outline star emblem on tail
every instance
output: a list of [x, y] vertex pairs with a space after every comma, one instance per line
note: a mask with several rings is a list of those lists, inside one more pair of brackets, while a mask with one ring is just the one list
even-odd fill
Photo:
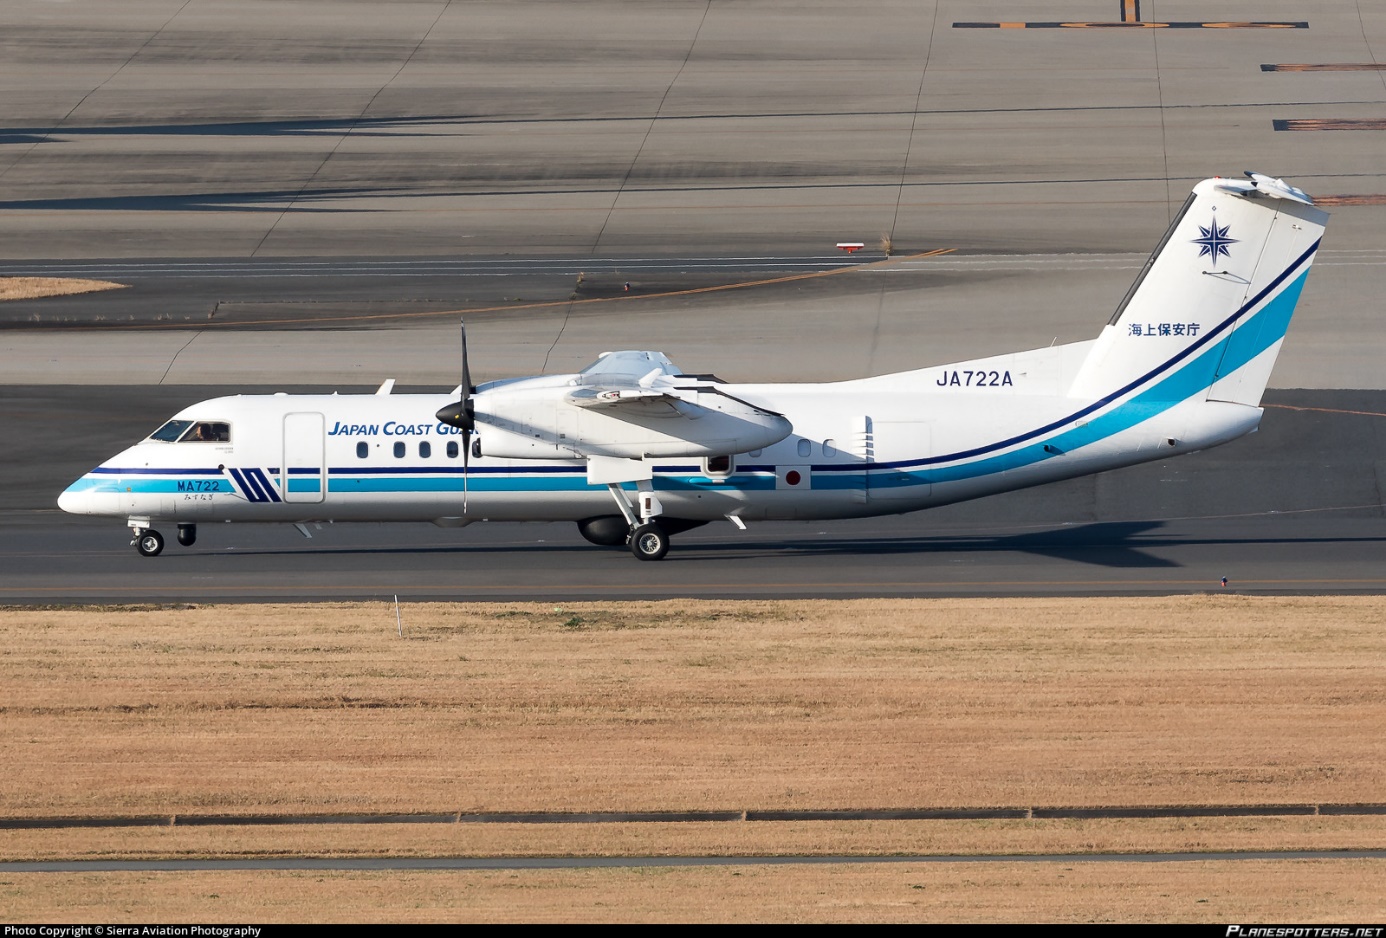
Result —
[[1237, 239], [1232, 239], [1227, 236], [1231, 225], [1218, 226], [1214, 218], [1208, 227], [1198, 226], [1202, 236], [1190, 242], [1201, 247], [1199, 257], [1209, 257], [1214, 261], [1225, 256], [1230, 258], [1230, 253], [1228, 245], [1239, 243]]

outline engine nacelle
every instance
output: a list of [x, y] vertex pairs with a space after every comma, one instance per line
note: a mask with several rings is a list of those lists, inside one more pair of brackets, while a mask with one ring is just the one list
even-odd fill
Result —
[[491, 425], [483, 425], [478, 428], [476, 447], [479, 454], [487, 457], [513, 459], [573, 459], [582, 458], [582, 454], [567, 446], [560, 446], [556, 437], [552, 435], [546, 436], [540, 432], [526, 433], [517, 433]]

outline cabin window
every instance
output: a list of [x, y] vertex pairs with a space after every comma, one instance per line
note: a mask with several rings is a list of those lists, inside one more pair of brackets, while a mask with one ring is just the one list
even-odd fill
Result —
[[705, 461], [705, 467], [706, 473], [710, 476], [724, 476], [730, 474], [733, 468], [732, 457], [729, 455], [719, 455], [708, 457]]
[[406, 444], [402, 441], [395, 441], [393, 448], [393, 453], [396, 458], [403, 458], [406, 454]]
[[166, 442], [176, 442], [188, 428], [192, 425], [193, 421], [187, 420], [171, 420], [150, 435], [149, 439]]
[[797, 452], [799, 457], [807, 458], [811, 456], [812, 452], [812, 442], [806, 439], [799, 439], [797, 445]]
[[181, 438], [180, 442], [207, 442], [230, 443], [229, 423], [221, 422], [200, 421], [193, 424]]
[[831, 439], [823, 440], [823, 453], [824, 457], [832, 457], [836, 455], [837, 451], [835, 441]]
[[431, 457], [431, 444], [426, 441], [421, 441], [419, 444], [419, 456], [426, 459]]
[[459, 455], [459, 446], [456, 440], [448, 441], [446, 449], [447, 457], [451, 459], [456, 459]]
[[356, 454], [358, 458], [367, 458], [369, 454], [369, 444], [364, 440], [358, 442], [356, 446]]

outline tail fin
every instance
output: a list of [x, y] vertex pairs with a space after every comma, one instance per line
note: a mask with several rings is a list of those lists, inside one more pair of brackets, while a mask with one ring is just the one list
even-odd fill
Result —
[[1193, 397], [1257, 406], [1264, 390], [1328, 218], [1301, 191], [1261, 175], [1248, 173], [1249, 180], [1208, 179], [1197, 185], [1083, 363], [1069, 391], [1070, 396], [1112, 400], [1138, 390], [1146, 400], [1180, 401]]

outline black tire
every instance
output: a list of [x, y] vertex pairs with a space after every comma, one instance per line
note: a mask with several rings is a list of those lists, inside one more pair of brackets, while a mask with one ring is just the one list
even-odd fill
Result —
[[197, 529], [196, 524], [187, 523], [177, 525], [177, 540], [180, 545], [186, 547], [193, 546], [196, 541], [197, 535]]
[[644, 561], [660, 561], [668, 552], [670, 543], [668, 534], [655, 522], [649, 522], [636, 527], [630, 537], [630, 548], [635, 557]]
[[136, 540], [136, 549], [142, 556], [153, 557], [161, 553], [165, 545], [164, 537], [158, 532], [151, 529], [140, 534]]

